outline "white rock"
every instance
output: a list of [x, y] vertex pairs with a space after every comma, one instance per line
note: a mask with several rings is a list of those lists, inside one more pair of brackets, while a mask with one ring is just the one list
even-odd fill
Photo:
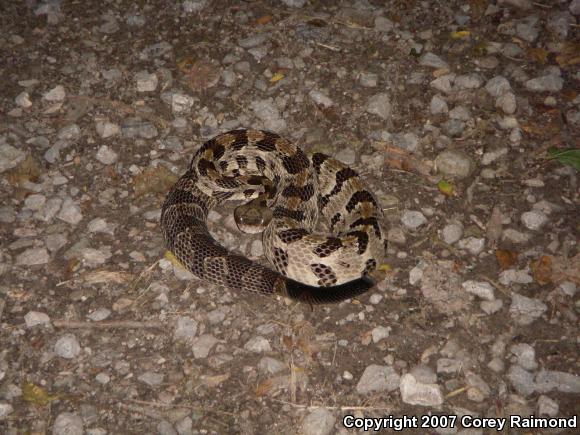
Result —
[[54, 352], [59, 356], [66, 359], [71, 359], [76, 357], [80, 353], [81, 349], [80, 345], [76, 337], [72, 334], [66, 334], [57, 340], [54, 346]]
[[409, 229], [414, 230], [425, 224], [427, 221], [426, 217], [422, 213], [418, 211], [409, 210], [405, 210], [401, 217], [401, 221], [404, 226]]
[[28, 266], [47, 264], [50, 260], [50, 256], [46, 248], [42, 247], [36, 248], [30, 248], [17, 255], [16, 260], [16, 265]]
[[121, 130], [119, 125], [106, 120], [100, 120], [96, 122], [95, 127], [97, 133], [101, 138], [105, 139], [119, 134]]
[[265, 337], [260, 336], [253, 337], [245, 343], [244, 348], [245, 349], [251, 352], [259, 353], [268, 352], [272, 350], [269, 342]]
[[373, 343], [377, 343], [383, 339], [388, 337], [392, 328], [391, 327], [377, 326], [371, 331]]
[[492, 285], [487, 282], [483, 281], [477, 281], [469, 280], [462, 283], [462, 287], [469, 293], [473, 294], [484, 300], [491, 301], [495, 299], [494, 294], [494, 289]]
[[27, 328], [31, 328], [39, 325], [48, 326], [50, 325], [50, 318], [47, 314], [42, 312], [30, 311], [24, 317], [25, 323]]
[[480, 254], [483, 250], [485, 246], [485, 238], [468, 237], [459, 241], [456, 246], [461, 249], [466, 250], [472, 255], [476, 255]]
[[548, 222], [549, 218], [543, 213], [537, 210], [533, 210], [526, 212], [522, 213], [521, 220], [525, 227], [531, 230], [535, 231], [539, 230]]
[[43, 98], [48, 101], [54, 102], [58, 102], [63, 101], [66, 95], [65, 89], [62, 85], [58, 85], [43, 95]]
[[359, 394], [363, 394], [381, 392], [387, 392], [394, 391], [399, 385], [400, 377], [396, 372], [393, 367], [373, 364], [366, 367], [356, 387], [356, 389]]
[[118, 154], [111, 149], [111, 148], [106, 145], [103, 145], [99, 147], [96, 155], [96, 159], [103, 164], [108, 165], [115, 163], [118, 159]]
[[28, 92], [24, 91], [19, 94], [15, 99], [15, 103], [19, 106], [23, 108], [27, 108], [31, 107], [33, 103], [30, 99], [30, 96]]
[[329, 108], [333, 106], [334, 102], [325, 94], [320, 91], [316, 90], [312, 90], [309, 92], [309, 96], [316, 104], [325, 108]]
[[0, 421], [6, 420], [6, 419], [9, 415], [13, 413], [14, 409], [12, 405], [8, 403], [0, 402]]
[[6, 143], [2, 143], [2, 141], [0, 138], [0, 173], [4, 172], [16, 166], [25, 158], [26, 154], [21, 150], [11, 146]]
[[547, 396], [541, 394], [538, 399], [538, 413], [540, 417], [544, 415], [551, 417], [556, 417], [559, 412], [559, 404]]
[[326, 435], [332, 432], [336, 421], [336, 418], [331, 411], [324, 408], [317, 408], [309, 413], [305, 418], [302, 424], [302, 434], [307, 435]]
[[402, 401], [408, 404], [422, 406], [440, 406], [443, 402], [443, 395], [440, 388], [437, 384], [423, 384], [418, 382], [412, 374], [408, 373], [401, 377], [399, 386], [401, 394]]
[[510, 314], [518, 325], [528, 325], [532, 323], [546, 312], [548, 308], [546, 304], [536, 299], [532, 299], [512, 292], [512, 302], [509, 310]]
[[75, 203], [73, 199], [69, 197], [65, 198], [60, 211], [57, 215], [57, 218], [62, 220], [70, 224], [75, 225], [79, 223], [83, 217], [79, 205]]
[[376, 94], [369, 99], [366, 106], [366, 110], [368, 113], [376, 115], [382, 119], [386, 120], [390, 118], [392, 109], [389, 95], [386, 93], [380, 93]]
[[83, 435], [83, 423], [82, 418], [78, 415], [74, 413], [67, 412], [63, 412], [58, 415], [55, 420], [52, 429], [52, 435]]

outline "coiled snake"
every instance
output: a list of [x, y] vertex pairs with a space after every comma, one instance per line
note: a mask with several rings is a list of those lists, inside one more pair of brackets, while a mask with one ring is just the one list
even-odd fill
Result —
[[[298, 147], [274, 133], [255, 130], [234, 130], [217, 136], [204, 143], [194, 156], [186, 172], [169, 191], [162, 208], [161, 227], [168, 249], [197, 277], [225, 287], [268, 294], [279, 294], [310, 303], [336, 302], [362, 294], [375, 283], [369, 275], [381, 263], [384, 255], [383, 232], [381, 227], [382, 211], [372, 194], [366, 189], [355, 171], [325, 154], [316, 153], [310, 158]], [[271, 211], [263, 230], [264, 253], [276, 271], [228, 251], [211, 237], [206, 222], [209, 211], [225, 200], [252, 200], [267, 205]], [[329, 235], [314, 231], [320, 214], [327, 222]], [[242, 205], [238, 222], [241, 228], [256, 215], [252, 212], [244, 213]]]

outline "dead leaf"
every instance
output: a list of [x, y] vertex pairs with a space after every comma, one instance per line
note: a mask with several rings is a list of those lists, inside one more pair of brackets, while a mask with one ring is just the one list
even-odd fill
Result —
[[470, 9], [469, 9], [471, 17], [475, 19], [482, 17], [487, 9], [488, 5], [488, 0], [469, 0], [469, 3]]
[[275, 83], [281, 80], [285, 77], [284, 74], [278, 72], [273, 75], [270, 80], [271, 83]]
[[501, 237], [503, 231], [502, 224], [502, 214], [500, 209], [498, 206], [494, 206], [491, 214], [486, 226], [486, 235], [488, 240], [491, 245], [495, 244]]
[[273, 18], [271, 15], [263, 15], [256, 20], [256, 24], [259, 25], [265, 25], [271, 22]]
[[6, 179], [12, 186], [20, 186], [27, 182], [38, 182], [43, 171], [41, 166], [35, 158], [30, 154], [28, 154], [25, 159], [20, 162], [16, 167], [6, 173]]
[[200, 91], [214, 86], [218, 83], [220, 76], [220, 70], [218, 65], [214, 61], [204, 59], [196, 60], [192, 58], [186, 58], [178, 63], [178, 68], [186, 78], [191, 89], [195, 91]]
[[535, 281], [541, 285], [547, 284], [552, 282], [552, 257], [547, 255], [543, 255], [537, 260], [531, 262], [531, 268], [533, 277]]
[[135, 196], [139, 197], [148, 193], [166, 193], [172, 185], [177, 181], [178, 177], [163, 165], [160, 165], [156, 167], [147, 167], [144, 171], [133, 178], [132, 183], [135, 192]]
[[571, 281], [580, 286], [580, 253], [571, 258], [559, 257], [552, 257], [552, 282], [558, 284], [564, 281]]
[[225, 373], [225, 374], [209, 376], [201, 376], [201, 381], [207, 386], [211, 388], [215, 387], [219, 385], [228, 379], [229, 379], [230, 375], [229, 373]]
[[529, 48], [527, 51], [527, 55], [529, 59], [533, 61], [542, 65], [546, 64], [548, 58], [549, 52], [543, 48], [539, 47], [534, 47], [536, 48]]
[[565, 68], [575, 65], [580, 63], [580, 43], [576, 42], [567, 42], [564, 47], [560, 54], [556, 56], [556, 61], [560, 67]]
[[501, 270], [506, 270], [510, 268], [517, 262], [518, 256], [518, 252], [514, 251], [507, 250], [503, 250], [498, 249], [495, 252], [496, 259], [498, 263]]
[[46, 406], [52, 401], [58, 398], [58, 395], [50, 395], [41, 387], [29, 382], [25, 382], [22, 386], [22, 396], [24, 400], [34, 405], [41, 406]]

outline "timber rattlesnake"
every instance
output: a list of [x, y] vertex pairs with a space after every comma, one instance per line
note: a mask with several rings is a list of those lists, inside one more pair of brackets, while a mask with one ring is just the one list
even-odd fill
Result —
[[[309, 159], [302, 150], [274, 133], [254, 130], [234, 130], [217, 136], [203, 144], [194, 156], [187, 171], [170, 190], [162, 207], [161, 226], [168, 249], [197, 277], [229, 288], [286, 296], [311, 303], [337, 302], [363, 293], [375, 284], [369, 275], [382, 261], [384, 253], [383, 232], [381, 225], [382, 211], [371, 193], [366, 189], [355, 171], [327, 155], [316, 153]], [[271, 208], [271, 219], [263, 231], [264, 253], [276, 271], [228, 251], [212, 238], [206, 226], [207, 213], [224, 200], [248, 200], [257, 198]], [[320, 213], [327, 222], [331, 235], [314, 232]]]

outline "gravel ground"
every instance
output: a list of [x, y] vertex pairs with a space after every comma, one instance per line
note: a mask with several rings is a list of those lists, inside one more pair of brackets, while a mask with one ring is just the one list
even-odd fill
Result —
[[[384, 417], [383, 423], [417, 428], [420, 433], [455, 434], [496, 433], [498, 423], [503, 433], [573, 433], [580, 407], [579, 318], [578, 171], [561, 159], [547, 159], [549, 147], [578, 148], [580, 135], [579, 0], [327, 1], [91, 1], [27, 0], [0, 5], [0, 174], [0, 432], [4, 434], [181, 434], [221, 433], [342, 434], [361, 417]], [[185, 168], [194, 150], [212, 135], [238, 127], [267, 128], [293, 140], [309, 152], [326, 151], [360, 171], [384, 209], [389, 242], [384, 278], [363, 298], [318, 308], [254, 294], [240, 294], [200, 282], [166, 257], [158, 222], [163, 196]], [[261, 240], [236, 231], [231, 208], [210, 213], [211, 230], [226, 247], [263, 262]], [[561, 429], [519, 428], [531, 414]]]

